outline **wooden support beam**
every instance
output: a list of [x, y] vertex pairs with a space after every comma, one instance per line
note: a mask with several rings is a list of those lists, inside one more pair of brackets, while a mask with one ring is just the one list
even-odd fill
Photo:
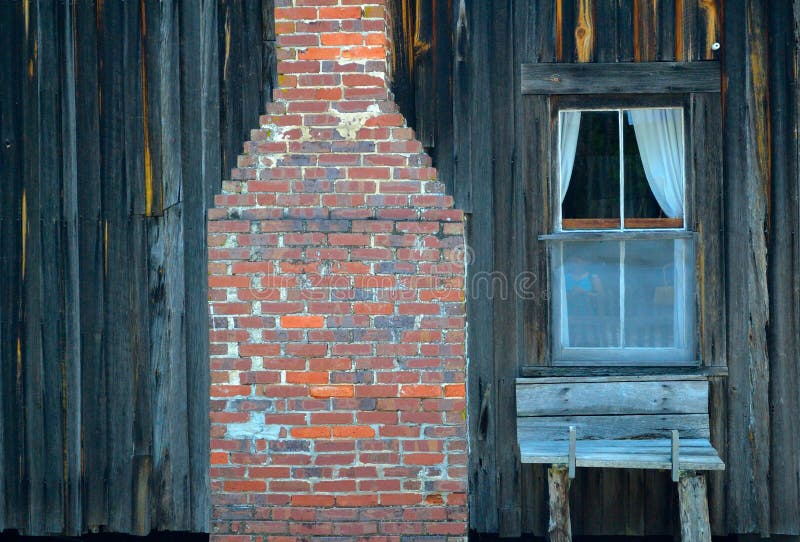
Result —
[[711, 533], [709, 519], [705, 475], [689, 472], [682, 472], [678, 484], [681, 537], [682, 542], [711, 542]]
[[679, 431], [674, 429], [671, 432], [671, 449], [672, 471], [672, 482], [679, 482]]
[[558, 466], [552, 465], [548, 470], [549, 508], [550, 512], [550, 516], [548, 528], [548, 537], [550, 542], [571, 542], [572, 539], [568, 492], [569, 492], [570, 481], [568, 477], [568, 471], [562, 466]]
[[568, 467], [568, 471], [569, 479], [571, 480], [575, 478], [576, 460], [576, 428], [573, 424], [569, 428], [569, 448]]

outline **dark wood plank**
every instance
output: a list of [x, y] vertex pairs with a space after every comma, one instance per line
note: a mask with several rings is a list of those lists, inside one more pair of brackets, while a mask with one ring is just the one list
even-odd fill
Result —
[[34, 332], [40, 335], [42, 359], [38, 363], [41, 369], [41, 394], [42, 412], [35, 414], [43, 416], [42, 441], [30, 443], [41, 451], [41, 480], [32, 477], [32, 484], [43, 484], [42, 517], [33, 516], [32, 533], [58, 533], [63, 531], [65, 488], [64, 472], [63, 377], [65, 370], [65, 300], [64, 293], [66, 253], [62, 232], [63, 217], [62, 213], [64, 182], [62, 164], [61, 121], [61, 82], [58, 77], [44, 74], [58, 74], [63, 36], [58, 27], [58, 2], [45, 1], [37, 3], [37, 41], [36, 62], [38, 73], [38, 153], [27, 156], [34, 164], [39, 195], [39, 238], [31, 237], [31, 268], [40, 266], [41, 280], [33, 296], [26, 299], [26, 304], [37, 303], [41, 318]]
[[617, 36], [617, 61], [622, 62], [631, 62], [635, 59], [635, 55], [634, 51], [635, 47], [634, 39], [635, 35], [634, 26], [634, 6], [635, 0], [617, 0], [616, 30]]
[[184, 249], [183, 253], [185, 325], [185, 364], [188, 449], [187, 453], [189, 488], [186, 522], [193, 531], [202, 532], [209, 528], [209, 488], [208, 437], [210, 430], [208, 419], [208, 329], [206, 231], [205, 219], [207, 202], [205, 187], [212, 182], [206, 169], [207, 165], [203, 147], [197, 144], [196, 134], [205, 132], [205, 103], [199, 99], [210, 75], [216, 77], [217, 69], [204, 65], [203, 50], [203, 15], [215, 16], [217, 12], [205, 10], [202, 0], [192, 0], [180, 4], [180, 83], [181, 107], [181, 175], [183, 235]]
[[795, 231], [800, 227], [798, 197], [798, 129], [800, 122], [800, 106], [797, 101], [799, 26], [800, 4], [797, 13], [793, 15], [791, 6], [787, 3], [779, 6], [771, 6], [768, 12], [769, 32], [769, 82], [771, 189], [770, 194], [770, 230], [768, 250], [768, 286], [771, 293], [769, 310], [770, 322], [768, 338], [770, 374], [770, 433], [772, 438], [770, 460], [771, 532], [793, 532], [800, 523], [800, 468], [796, 460], [800, 452], [800, 436], [794, 428], [796, 422], [793, 413], [800, 411], [800, 397], [796, 392], [800, 383], [800, 375], [796, 361], [800, 345], [800, 328], [798, 314], [800, 275], [797, 264], [800, 258]]
[[[494, 269], [494, 225], [492, 176], [490, 138], [486, 137], [486, 125], [478, 119], [490, 118], [491, 93], [484, 83], [490, 78], [489, 31], [492, 10], [484, 3], [467, 2], [460, 5], [457, 20], [457, 59], [455, 83], [457, 100], [456, 135], [465, 130], [469, 135], [463, 140], [457, 139], [456, 156], [456, 195], [472, 209], [471, 200], [482, 202], [468, 220], [468, 244], [472, 249], [471, 273], [467, 282], [472, 286], [467, 297], [467, 310], [475, 314], [475, 334], [470, 334], [468, 347], [473, 352], [476, 363], [469, 366], [468, 383], [470, 396], [476, 399], [470, 403], [470, 448], [476, 452], [470, 456], [470, 478], [473, 482], [468, 505], [486, 510], [484, 514], [470, 516], [470, 527], [479, 532], [489, 533], [498, 531], [498, 495], [495, 447], [497, 391], [494, 370], [493, 311], [488, 309], [493, 301], [487, 289], [476, 277], [490, 276]], [[461, 185], [461, 179], [469, 179], [466, 186]], [[463, 189], [469, 190], [469, 196], [463, 195]]]
[[220, 57], [219, 62], [220, 98], [220, 135], [222, 142], [222, 168], [223, 178], [228, 178], [232, 169], [237, 167], [237, 158], [242, 149], [242, 141], [246, 141], [251, 128], [256, 125], [243, 126], [241, 105], [243, 101], [243, 50], [242, 46], [243, 34], [240, 30], [244, 25], [242, 9], [242, 2], [233, 0], [219, 0], [218, 5], [218, 29]]
[[[124, 467], [130, 480], [116, 482], [129, 484], [122, 493], [125, 502], [111, 504], [111, 524], [125, 523], [129, 533], [147, 534], [152, 527], [149, 515], [151, 495], [145, 489], [150, 487], [149, 473], [139, 459], [143, 449], [150, 453], [152, 437], [152, 416], [150, 412], [152, 379], [149, 361], [149, 320], [146, 264], [147, 254], [143, 215], [160, 211], [153, 206], [162, 199], [151, 192], [162, 183], [153, 180], [153, 161], [160, 157], [152, 152], [160, 149], [159, 143], [151, 140], [150, 125], [161, 121], [150, 116], [150, 102], [159, 89], [150, 87], [158, 82], [159, 64], [147, 58], [147, 39], [157, 39], [157, 17], [147, 17], [153, 13], [134, 4], [125, 13], [125, 51], [123, 75], [128, 92], [124, 101], [125, 114], [123, 139], [126, 157], [124, 174], [133, 206], [132, 214], [127, 217], [128, 235], [125, 240], [129, 254], [128, 264], [131, 269], [129, 288], [129, 323], [125, 329], [130, 335], [130, 368], [126, 375], [130, 380], [129, 414], [122, 418], [126, 425], [125, 453], [129, 464]], [[117, 458], [111, 458], [112, 470], [118, 469]], [[121, 518], [126, 513], [129, 517]]]
[[677, 21], [676, 4], [682, 0], [659, 0], [657, 3], [657, 13], [656, 34], [657, 44], [656, 61], [672, 61], [676, 60], [676, 27]]
[[453, 167], [454, 145], [453, 112], [454, 107], [453, 90], [453, 70], [454, 52], [451, 34], [454, 28], [453, 15], [453, 2], [445, 0], [433, 0], [434, 16], [432, 42], [433, 70], [432, 83], [435, 89], [435, 109], [434, 113], [436, 121], [434, 125], [435, 146], [428, 151], [437, 169], [439, 181], [444, 183], [448, 194], [453, 194], [454, 174]]
[[594, 11], [594, 32], [596, 42], [595, 47], [595, 60], [599, 62], [614, 62], [618, 60], [619, 53], [618, 48], [619, 37], [618, 32], [619, 28], [618, 17], [621, 17], [620, 11], [620, 7], [617, 1], [602, 1], [593, 3]]
[[127, 3], [103, 3], [100, 42], [102, 65], [100, 74], [101, 112], [100, 117], [101, 191], [105, 213], [104, 234], [104, 314], [105, 328], [103, 352], [107, 378], [105, 403], [107, 412], [105, 431], [107, 440], [107, 469], [103, 490], [108, 491], [106, 530], [129, 532], [131, 515], [131, 494], [132, 408], [132, 331], [138, 323], [131, 319], [132, 247], [130, 243], [132, 208], [145, 198], [135, 196], [142, 186], [129, 176], [131, 168], [124, 166], [134, 157], [140, 156], [141, 152], [126, 153], [126, 128], [130, 118], [126, 109], [132, 89], [126, 88], [126, 70], [136, 56], [136, 40], [130, 36], [138, 26], [138, 6]]
[[726, 4], [725, 15], [726, 72], [738, 76], [728, 77], [723, 107], [726, 136], [724, 141], [725, 179], [725, 250], [727, 314], [727, 356], [729, 360], [728, 437], [728, 529], [732, 532], [757, 532], [763, 535], [769, 532], [768, 466], [770, 445], [768, 395], [769, 370], [766, 337], [768, 306], [766, 261], [767, 197], [769, 190], [768, 148], [767, 69], [765, 65], [766, 45], [762, 2], [748, 2], [741, 4]]
[[723, 186], [722, 139], [718, 136], [722, 131], [722, 116], [720, 96], [715, 94], [692, 94], [690, 105], [691, 138], [690, 145], [692, 154], [690, 167], [693, 174], [694, 223], [692, 228], [698, 235], [697, 255], [698, 259], [698, 289], [700, 297], [699, 329], [700, 358], [704, 366], [726, 366], [726, 329], [725, 312], [718, 309], [725, 306], [725, 274], [723, 264]]
[[76, 14], [68, 3], [59, 6], [59, 21], [62, 38], [61, 102], [62, 118], [61, 140], [62, 148], [62, 194], [63, 232], [66, 257], [64, 261], [64, 323], [65, 327], [64, 372], [64, 448], [65, 505], [63, 534], [75, 536], [82, 532], [81, 470], [82, 465], [81, 442], [81, 389], [80, 258], [78, 230], [77, 142], [76, 87], [76, 45], [75, 20]]
[[22, 235], [23, 231], [22, 212], [24, 140], [22, 126], [22, 91], [26, 80], [27, 58], [24, 53], [24, 28], [21, 2], [0, 3], [0, 63], [7, 68], [0, 72], [0, 169], [6, 176], [6, 184], [0, 192], [0, 243], [4, 247], [0, 254], [0, 272], [4, 278], [0, 286], [0, 405], [0, 428], [2, 435], [0, 450], [0, 528], [11, 528], [25, 524], [27, 502], [21, 469], [24, 451], [24, 418], [19, 410], [23, 402], [21, 381], [23, 325], [22, 288]]
[[43, 531], [39, 519], [45, 517], [45, 457], [44, 376], [42, 335], [43, 325], [42, 301], [43, 289], [41, 239], [42, 231], [40, 165], [33, 157], [38, 156], [40, 140], [39, 91], [39, 74], [41, 68], [37, 59], [40, 36], [38, 31], [39, 11], [39, 5], [27, 12], [27, 31], [24, 37], [24, 59], [25, 64], [22, 100], [24, 153], [22, 214], [23, 218], [23, 309], [24, 329], [20, 345], [22, 361], [21, 377], [24, 393], [23, 407], [24, 429], [22, 477], [28, 480], [23, 501], [27, 507], [22, 525], [29, 532], [40, 535]]
[[147, 38], [159, 44], [158, 51], [160, 112], [162, 127], [156, 147], [161, 148], [160, 155], [164, 206], [161, 215], [146, 221], [148, 256], [147, 265], [148, 279], [150, 357], [151, 369], [156, 376], [152, 389], [153, 441], [153, 482], [156, 489], [155, 523], [160, 530], [176, 530], [187, 523], [188, 506], [190, 502], [186, 381], [186, 349], [184, 321], [185, 303], [182, 203], [181, 199], [182, 179], [180, 101], [180, 65], [178, 42], [178, 6], [169, 3], [161, 4], [158, 31]]
[[415, 10], [412, 61], [414, 72], [414, 92], [415, 112], [414, 125], [417, 139], [427, 148], [435, 147], [436, 135], [435, 137], [436, 112], [435, 61], [432, 47], [433, 43], [434, 12], [433, 7], [433, 0], [415, 0]]
[[85, 464], [94, 466], [84, 471], [81, 488], [83, 516], [82, 529], [93, 530], [107, 523], [107, 491], [105, 482], [108, 459], [106, 451], [107, 441], [107, 410], [96, 406], [105, 403], [107, 378], [103, 347], [105, 330], [104, 319], [105, 267], [105, 219], [102, 206], [100, 101], [99, 96], [101, 59], [109, 63], [113, 60], [109, 57], [104, 57], [99, 49], [99, 33], [105, 10], [88, 1], [76, 3], [76, 47], [76, 117], [81, 119], [81, 128], [76, 135], [77, 163], [77, 187], [79, 226], [79, 265], [82, 284], [92, 285], [80, 289], [81, 321], [81, 412], [84, 443], [82, 451]]
[[459, 0], [453, 3], [455, 11], [453, 36], [454, 42], [453, 109], [453, 171], [451, 191], [456, 206], [466, 213], [471, 213], [473, 208], [472, 140], [471, 119], [470, 115], [474, 100], [471, 89], [478, 87], [474, 81], [475, 61], [475, 44], [471, 34], [472, 30], [471, 25], [472, 21], [467, 10], [466, 0]]
[[[519, 455], [514, 424], [509, 418], [509, 413], [515, 412], [514, 382], [517, 375], [517, 361], [520, 357], [518, 337], [518, 299], [511, 286], [506, 285], [507, 292], [492, 292], [494, 367], [494, 403], [491, 410], [495, 432], [494, 448], [498, 485], [498, 528], [501, 537], [520, 536], [521, 528]], [[509, 114], [520, 110], [518, 87], [506, 84], [494, 86], [491, 90], [491, 136], [487, 142], [491, 142], [492, 161], [494, 238], [494, 275], [510, 278], [518, 275], [518, 225], [520, 207], [519, 202], [521, 180], [515, 167], [517, 149], [515, 143], [517, 114]], [[489, 53], [490, 69], [488, 74], [491, 81], [514, 81], [519, 62], [514, 41], [514, 18], [516, 14], [511, 2], [496, 2], [491, 9], [491, 23], [489, 27], [489, 41], [492, 45]], [[473, 141], [482, 141], [478, 136]]]
[[704, 92], [720, 92], [720, 67], [718, 62], [709, 61], [700, 63], [663, 62], [571, 64], [522, 64], [522, 92], [526, 94], [607, 94], [620, 93], [631, 94], [642, 93], [646, 94]]

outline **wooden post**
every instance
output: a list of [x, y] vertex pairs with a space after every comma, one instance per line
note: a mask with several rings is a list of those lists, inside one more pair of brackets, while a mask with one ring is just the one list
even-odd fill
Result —
[[682, 542], [711, 542], [711, 535], [708, 508], [705, 476], [691, 472], [682, 472], [678, 483], [681, 536]]
[[562, 466], [552, 465], [548, 470], [549, 507], [550, 511], [550, 516], [548, 528], [548, 537], [550, 542], [571, 542], [571, 526], [568, 494], [570, 482], [568, 475], [568, 470]]

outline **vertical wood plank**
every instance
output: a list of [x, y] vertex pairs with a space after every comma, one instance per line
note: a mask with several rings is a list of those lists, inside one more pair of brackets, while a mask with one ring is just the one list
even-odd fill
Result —
[[77, 135], [75, 57], [76, 46], [75, 15], [70, 2], [59, 5], [59, 22], [61, 26], [63, 67], [61, 71], [62, 147], [62, 160], [63, 196], [62, 211], [64, 223], [63, 229], [66, 257], [64, 263], [65, 350], [64, 361], [64, 394], [63, 413], [65, 437], [64, 442], [64, 456], [65, 502], [63, 533], [74, 536], [82, 533], [81, 484], [81, 413], [80, 288], [77, 173]]
[[130, 20], [138, 10], [138, 6], [131, 3], [103, 3], [103, 25], [100, 39], [102, 66], [100, 77], [101, 107], [100, 127], [102, 196], [105, 213], [104, 246], [105, 291], [103, 296], [105, 329], [103, 348], [107, 374], [105, 403], [108, 411], [105, 430], [107, 437], [107, 470], [104, 485], [108, 492], [107, 530], [124, 532], [130, 529], [131, 507], [131, 493], [132, 409], [132, 331], [138, 323], [131, 319], [131, 258], [130, 233], [132, 228], [130, 210], [136, 201], [137, 185], [129, 176], [126, 148], [126, 102], [127, 94], [125, 73], [129, 58], [135, 56], [131, 36], [131, 26], [138, 22], [138, 18]]
[[22, 240], [23, 230], [22, 211], [24, 142], [22, 128], [22, 89], [25, 84], [28, 64], [24, 53], [24, 23], [21, 3], [0, 3], [0, 63], [7, 68], [0, 72], [0, 170], [5, 171], [7, 181], [0, 193], [0, 270], [4, 279], [0, 285], [0, 405], [0, 429], [2, 436], [0, 445], [0, 528], [13, 528], [24, 523], [25, 500], [22, 471], [24, 448], [23, 443], [24, 417], [19, 409], [23, 401], [21, 385], [22, 371], [22, 359], [21, 344], [23, 332], [22, 289]]
[[82, 284], [91, 284], [92, 288], [81, 288], [79, 297], [81, 308], [81, 404], [83, 439], [82, 451], [84, 464], [94, 466], [90, 469], [84, 469], [81, 487], [83, 516], [82, 529], [89, 530], [107, 524], [107, 492], [105, 483], [107, 463], [106, 409], [97, 408], [97, 404], [104, 404], [106, 395], [106, 374], [103, 342], [105, 333], [104, 318], [105, 265], [105, 219], [102, 207], [102, 192], [100, 160], [101, 153], [100, 100], [100, 70], [102, 54], [99, 38], [102, 34], [105, 10], [92, 1], [75, 3], [76, 37], [76, 117], [81, 119], [81, 128], [76, 135], [77, 163], [77, 186], [79, 229], [79, 265]]
[[39, 4], [26, 11], [24, 57], [26, 66], [22, 97], [23, 121], [23, 135], [25, 159], [23, 169], [23, 251], [24, 267], [23, 271], [24, 329], [20, 347], [22, 352], [22, 366], [21, 373], [24, 390], [24, 459], [21, 476], [30, 480], [25, 485], [27, 490], [22, 502], [28, 504], [23, 525], [32, 534], [42, 534], [40, 520], [45, 514], [44, 463], [45, 459], [44, 436], [44, 373], [42, 349], [42, 308], [41, 199], [38, 161], [32, 158], [39, 155], [39, 76], [41, 69], [38, 58], [39, 38]]
[[574, 31], [576, 52], [576, 60], [579, 62], [589, 62], [593, 61], [596, 55], [597, 28], [594, 10], [595, 6], [594, 2], [587, 0], [577, 0], [576, 13], [576, 22]]
[[[492, 98], [488, 86], [483, 83], [490, 78], [489, 43], [489, 30], [492, 10], [484, 3], [459, 3], [457, 38], [459, 59], [456, 68], [457, 102], [456, 135], [465, 130], [468, 134], [462, 141], [457, 139], [456, 156], [456, 193], [470, 211], [472, 208], [471, 200], [484, 202], [470, 216], [468, 224], [468, 243], [472, 250], [471, 273], [468, 277], [469, 290], [467, 310], [476, 315], [474, 333], [470, 333], [469, 342], [472, 363], [468, 367], [469, 396], [477, 399], [471, 403], [470, 420], [470, 447], [476, 452], [470, 456], [470, 473], [471, 487], [468, 504], [474, 509], [481, 508], [486, 513], [470, 516], [471, 527], [479, 532], [497, 532], [499, 509], [495, 446], [496, 424], [495, 414], [496, 396], [494, 367], [493, 326], [493, 311], [485, 309], [491, 304], [490, 285], [484, 278], [492, 277], [495, 259], [493, 245], [494, 234], [493, 193], [491, 162], [491, 148], [485, 144], [490, 138], [486, 137], [486, 124], [480, 120], [490, 118]], [[469, 179], [467, 186], [462, 186], [460, 179]], [[467, 196], [462, 189], [469, 191]]]
[[726, 136], [724, 142], [726, 214], [726, 267], [728, 274], [726, 282], [729, 374], [728, 422], [728, 529], [733, 532], [758, 532], [765, 536], [769, 531], [769, 513], [768, 476], [770, 437], [769, 433], [770, 415], [767, 401], [769, 376], [766, 337], [768, 314], [768, 298], [766, 264], [767, 196], [769, 192], [769, 145], [765, 55], [764, 2], [756, 1], [725, 5], [725, 36], [726, 50], [724, 70], [728, 75], [724, 95], [724, 124]]
[[149, 284], [150, 356], [154, 376], [153, 401], [153, 466], [157, 497], [155, 520], [159, 529], [174, 530], [185, 524], [189, 497], [186, 377], [185, 307], [183, 212], [181, 172], [180, 93], [171, 89], [179, 89], [178, 13], [177, 6], [167, 3], [161, 5], [159, 25], [155, 38], [158, 44], [160, 115], [161, 128], [157, 145], [161, 150], [160, 158], [165, 206], [161, 215], [146, 222], [148, 253]]
[[596, 40], [595, 47], [595, 59], [599, 62], [615, 62], [618, 58], [618, 40], [619, 42], [618, 29], [619, 25], [617, 21], [619, 7], [617, 1], [602, 1], [592, 3], [595, 12], [594, 23]]
[[211, 182], [207, 177], [203, 146], [197, 144], [197, 135], [204, 132], [204, 103], [199, 97], [210, 73], [215, 77], [217, 71], [208, 67], [198, 70], [196, 66], [204, 66], [203, 17], [206, 13], [203, 0], [191, 0], [180, 4], [180, 49], [181, 145], [184, 249], [182, 262], [185, 279], [185, 364], [188, 447], [187, 455], [189, 488], [187, 522], [194, 531], [208, 530], [208, 510], [210, 506], [208, 492], [208, 441], [210, 433], [208, 418], [208, 333], [206, 231], [205, 223], [207, 201], [204, 188]]
[[632, 62], [635, 58], [635, 49], [634, 12], [634, 4], [635, 0], [617, 0], [616, 30], [617, 38], [617, 61], [622, 62]]
[[800, 454], [800, 436], [795, 429], [795, 413], [800, 410], [800, 396], [797, 392], [800, 380], [796, 359], [800, 346], [800, 330], [798, 314], [800, 279], [797, 263], [800, 259], [796, 236], [800, 222], [798, 199], [798, 127], [800, 123], [800, 106], [797, 101], [798, 72], [797, 68], [800, 26], [799, 11], [793, 14], [789, 3], [771, 6], [768, 12], [769, 34], [768, 50], [769, 62], [770, 159], [771, 163], [770, 228], [768, 251], [768, 285], [770, 293], [770, 322], [768, 338], [769, 354], [771, 425], [770, 483], [771, 509], [771, 533], [792, 533], [800, 523], [800, 468], [796, 459]]
[[515, 83], [494, 87], [491, 92], [492, 160], [494, 239], [494, 275], [504, 278], [504, 292], [492, 291], [494, 364], [494, 403], [492, 407], [495, 441], [493, 452], [496, 456], [498, 487], [499, 531], [500, 537], [521, 536], [519, 453], [514, 422], [510, 423], [509, 413], [516, 412], [514, 380], [518, 375], [519, 344], [517, 338], [518, 329], [517, 320], [518, 298], [513, 286], [518, 273], [518, 239], [519, 201], [521, 180], [515, 167], [517, 149], [515, 145], [516, 122], [521, 111], [518, 52], [514, 42], [514, 18], [516, 14], [510, 2], [496, 2], [492, 8], [489, 40], [491, 44], [489, 78], [493, 81], [511, 81]]
[[658, 45], [658, 0], [633, 0], [633, 15], [634, 57], [637, 62], [657, 61]]

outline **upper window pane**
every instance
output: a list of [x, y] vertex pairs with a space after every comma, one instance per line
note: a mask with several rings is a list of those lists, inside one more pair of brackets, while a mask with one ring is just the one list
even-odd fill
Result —
[[[566, 138], [565, 144], [569, 144], [569, 140], [576, 136], [569, 131], [578, 130], [570, 179], [562, 204], [562, 219], [616, 219], [609, 222], [608, 227], [618, 228], [620, 213], [620, 147], [618, 111], [585, 111], [580, 113], [580, 123], [562, 125], [562, 139]], [[562, 149], [562, 160], [566, 162], [569, 158], [569, 149]], [[564, 166], [563, 170], [566, 175], [569, 168]]]
[[590, 111], [561, 111], [559, 115], [559, 192], [561, 204], [561, 229], [609, 229], [680, 228], [684, 227], [685, 171], [683, 112], [682, 108], [651, 108], [642, 109]]

